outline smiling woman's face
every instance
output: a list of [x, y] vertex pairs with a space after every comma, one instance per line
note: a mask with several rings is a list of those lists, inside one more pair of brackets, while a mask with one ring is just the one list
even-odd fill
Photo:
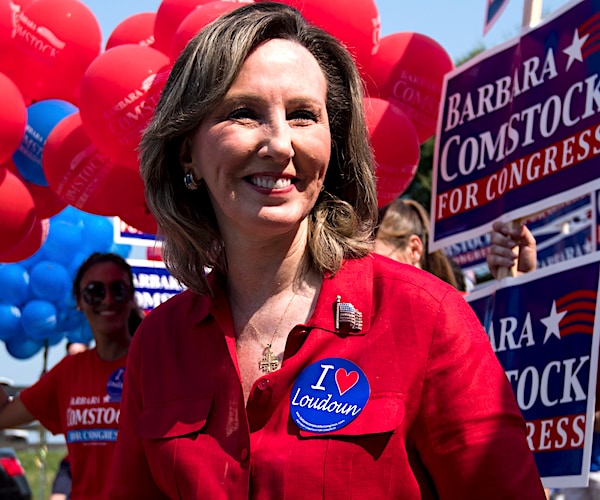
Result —
[[236, 231], [270, 235], [292, 230], [304, 220], [316, 202], [324, 180], [331, 153], [331, 137], [326, 105], [327, 83], [321, 68], [310, 52], [300, 45], [287, 40], [275, 39], [266, 42], [255, 49], [246, 60], [236, 80], [219, 106], [205, 119], [192, 139], [182, 150], [181, 160], [184, 168], [193, 170], [195, 177], [205, 182], [221, 229], [230, 228]]
[[[77, 301], [78, 306], [84, 313], [94, 335], [109, 335], [122, 332], [124, 328], [127, 328], [129, 315], [134, 306], [134, 295], [129, 283], [128, 274], [119, 266], [112, 262], [102, 262], [92, 266], [82, 277], [80, 285], [80, 295]], [[87, 289], [89, 293], [83, 293]]]

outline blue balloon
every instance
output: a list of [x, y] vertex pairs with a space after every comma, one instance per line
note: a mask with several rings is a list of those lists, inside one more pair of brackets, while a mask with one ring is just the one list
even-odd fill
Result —
[[88, 214], [68, 204], [64, 209], [53, 217], [51, 218], [54, 220], [60, 220], [68, 222], [72, 224], [76, 224], [82, 225], [83, 218]]
[[34, 266], [29, 274], [30, 278], [30, 287], [33, 294], [36, 298], [55, 303], [61, 302], [69, 291], [71, 284], [71, 279], [65, 267], [57, 262], [49, 261], [42, 261]]
[[28, 296], [28, 290], [30, 279], [29, 274], [25, 268], [18, 264], [10, 263], [12, 264], [0, 264], [0, 303], [5, 303], [19, 306], [27, 300]]
[[36, 340], [24, 335], [18, 335], [13, 337], [12, 337], [5, 342], [6, 348], [10, 355], [18, 359], [24, 360], [32, 357], [42, 350], [45, 345], [45, 341]]
[[22, 359], [28, 359], [34, 356], [44, 348], [45, 342], [41, 340], [36, 340], [31, 338], [24, 334], [22, 335], [16, 335], [6, 341], [6, 349], [13, 358]]
[[26, 180], [41, 186], [48, 186], [42, 166], [42, 156], [45, 143], [50, 133], [59, 122], [66, 117], [78, 111], [77, 107], [70, 103], [59, 99], [48, 99], [33, 103], [27, 109], [27, 123], [25, 133], [19, 147], [12, 157], [17, 169]]
[[66, 338], [71, 342], [81, 343], [88, 344], [94, 340], [93, 334], [90, 327], [88, 322], [84, 321], [80, 328], [70, 331], [65, 334]]
[[112, 246], [114, 242], [114, 226], [112, 220], [106, 217], [100, 216], [91, 216], [83, 220], [83, 224], [82, 239], [84, 247], [90, 254], [94, 252], [107, 252]]
[[86, 322], [84, 314], [76, 309], [77, 308], [73, 306], [67, 305], [58, 311], [58, 319], [57, 330], [65, 333], [82, 328], [83, 324]]
[[48, 346], [54, 346], [60, 343], [65, 337], [65, 333], [61, 331], [56, 331], [48, 336], [46, 339]]
[[24, 260], [17, 262], [26, 269], [30, 270], [39, 262], [47, 258], [42, 250], [43, 246], [31, 256]]
[[[67, 270], [72, 280], [75, 278], [76, 274], [81, 266], [89, 256], [91, 254], [81, 252], [77, 252], [72, 256], [71, 261], [67, 267]], [[73, 306], [76, 307], [76, 305], [73, 298]], [[70, 294], [72, 299], [72, 292], [71, 294]]]
[[21, 324], [21, 312], [19, 308], [13, 305], [7, 304], [0, 304], [0, 339], [5, 341], [23, 332]]
[[42, 250], [46, 260], [54, 261], [67, 266], [70, 264], [72, 257], [81, 247], [83, 243], [82, 238], [82, 225], [58, 218], [51, 218], [48, 236], [41, 249]]
[[50, 302], [43, 300], [31, 300], [22, 308], [21, 313], [22, 317], [21, 322], [26, 335], [36, 340], [44, 340], [56, 332], [58, 317], [56, 307]]

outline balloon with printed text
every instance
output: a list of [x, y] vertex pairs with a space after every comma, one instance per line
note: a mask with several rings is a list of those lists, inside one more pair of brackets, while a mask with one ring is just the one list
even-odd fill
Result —
[[0, 0], [0, 71], [5, 73], [12, 78], [11, 73], [13, 69], [15, 58], [15, 54], [13, 48], [14, 39], [13, 35], [16, 30], [16, 20], [25, 7], [32, 3], [33, 0]]
[[28, 181], [43, 186], [49, 186], [43, 170], [42, 157], [45, 143], [51, 131], [62, 119], [71, 114], [77, 112], [77, 107], [66, 101], [58, 99], [48, 99], [33, 103], [27, 109], [27, 127], [17, 151], [13, 154], [12, 159], [23, 178]]
[[80, 113], [74, 113], [57, 124], [48, 137], [44, 149], [42, 160], [43, 168], [50, 187], [63, 202], [88, 213], [105, 216], [115, 216], [144, 202], [144, 185], [138, 172], [115, 163], [92, 142], [82, 126]]
[[412, 120], [421, 144], [430, 138], [435, 132], [445, 74], [454, 68], [452, 59], [440, 44], [428, 36], [413, 32], [401, 32], [388, 35], [381, 38], [378, 51], [372, 58], [367, 68], [368, 76], [366, 82], [370, 95], [387, 100], [399, 107]]
[[378, 208], [383, 207], [402, 194], [409, 186], [417, 172], [420, 155], [420, 147], [418, 135], [410, 119], [401, 109], [392, 103], [382, 99], [374, 98], [365, 98], [365, 114], [376, 165], [377, 190]]
[[10, 74], [26, 98], [36, 101], [54, 98], [77, 104], [80, 82], [87, 67], [100, 54], [102, 42], [101, 28], [93, 12], [80, 0], [35, 0], [26, 6], [16, 18], [15, 36], [11, 46], [14, 56]]
[[164, 54], [150, 47], [131, 44], [117, 46], [103, 53], [92, 62], [82, 78], [79, 108], [83, 127], [94, 144], [114, 162], [137, 171], [139, 167], [137, 147], [143, 130], [151, 117], [167, 78], [169, 67], [169, 58]]

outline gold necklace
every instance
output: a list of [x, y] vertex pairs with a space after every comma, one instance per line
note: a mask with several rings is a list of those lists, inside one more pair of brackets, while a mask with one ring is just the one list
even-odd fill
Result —
[[[272, 350], [272, 345], [276, 335], [278, 332], [283, 320], [287, 313], [296, 295], [294, 292], [288, 303], [275, 328], [269, 342], [268, 342], [263, 350], [261, 358], [259, 362], [259, 369], [265, 374], [270, 373], [280, 368], [280, 362], [277, 355]], [[255, 333], [259, 341], [263, 343], [261, 332], [253, 324], [250, 319], [241, 308], [237, 302], [232, 298], [233, 303], [245, 319], [247, 323]]]

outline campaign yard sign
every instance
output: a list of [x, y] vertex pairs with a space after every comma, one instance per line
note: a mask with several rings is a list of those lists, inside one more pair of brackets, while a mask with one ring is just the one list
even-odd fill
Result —
[[115, 242], [114, 243], [148, 247], [159, 247], [162, 245], [162, 241], [156, 235], [144, 232], [137, 229], [123, 221], [118, 217], [113, 218], [113, 238]]
[[126, 259], [132, 269], [135, 292], [136, 303], [144, 312], [148, 312], [178, 293], [184, 290], [184, 286], [175, 278], [169, 273], [162, 261], [158, 261], [138, 259]]
[[539, 213], [524, 222], [531, 231], [536, 240], [537, 254], [537, 267], [541, 268], [590, 253], [596, 250], [594, 223], [593, 201], [596, 193], [591, 193], [568, 202], [558, 205], [548, 210]]
[[510, 220], [519, 219], [589, 192], [600, 187], [600, 47], [600, 2], [596, 0], [581, 0], [570, 3], [533, 29], [525, 30], [521, 36], [486, 52], [452, 71], [445, 77], [436, 137], [431, 215], [432, 236], [429, 250], [434, 250], [481, 235], [490, 230], [492, 222], [501, 217]]
[[[588, 254], [598, 249], [597, 244], [597, 230], [598, 226], [597, 201], [600, 191], [596, 191], [538, 213], [524, 221], [536, 240], [537, 256], [537, 267], [541, 268]], [[489, 232], [484, 235], [445, 247], [444, 252], [459, 265], [464, 273], [474, 273], [476, 278], [489, 276], [489, 270], [486, 262], [486, 258], [491, 248], [491, 236]]]
[[600, 267], [600, 252], [595, 252], [579, 258], [557, 264], [517, 278], [505, 279], [468, 294], [466, 298], [484, 326], [492, 346], [511, 384], [518, 404], [526, 422], [528, 443], [534, 453], [537, 466], [545, 486], [551, 488], [586, 486], [590, 466], [600, 330], [598, 308], [598, 298]]

